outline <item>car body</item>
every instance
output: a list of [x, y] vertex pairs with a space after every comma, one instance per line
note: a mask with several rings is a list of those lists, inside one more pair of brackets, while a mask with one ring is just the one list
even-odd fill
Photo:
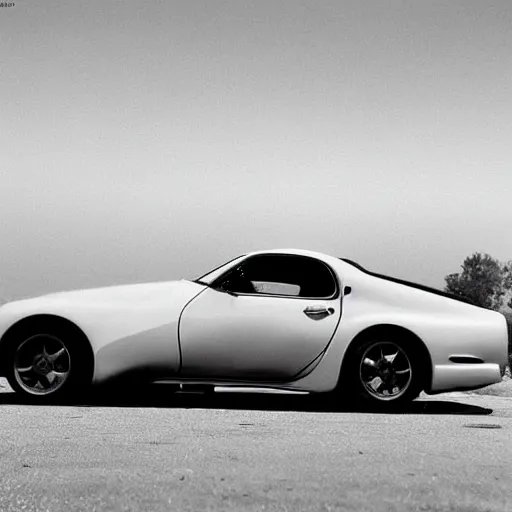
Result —
[[[415, 398], [421, 390], [432, 393], [483, 387], [501, 381], [500, 367], [507, 362], [507, 332], [505, 316], [467, 303], [438, 290], [369, 272], [352, 262], [316, 252], [294, 249], [279, 249], [242, 255], [197, 279], [127, 285], [59, 293], [8, 303], [0, 307], [0, 373], [8, 378], [15, 390], [40, 400], [122, 378], [179, 384], [268, 388], [315, 393], [355, 394], [375, 405], [399, 403]], [[81, 378], [71, 386], [71, 377]]]

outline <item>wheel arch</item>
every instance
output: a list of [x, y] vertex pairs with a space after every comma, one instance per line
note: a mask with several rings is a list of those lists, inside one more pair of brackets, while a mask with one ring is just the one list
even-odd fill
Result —
[[[22, 318], [9, 327], [0, 340], [0, 354], [4, 354], [11, 340], [14, 340], [18, 333], [27, 330], [43, 327], [50, 329], [65, 329], [74, 332], [79, 338], [84, 357], [86, 358], [85, 364], [89, 366], [89, 376], [92, 382], [95, 360], [94, 353], [90, 341], [82, 329], [73, 322], [61, 316], [50, 314], [37, 314]], [[5, 376], [7, 359], [0, 358], [0, 373]]]
[[423, 340], [419, 336], [409, 329], [399, 325], [393, 324], [377, 324], [366, 328], [359, 332], [351, 341], [347, 347], [342, 362], [340, 376], [340, 382], [342, 377], [346, 372], [347, 367], [350, 363], [350, 356], [361, 343], [375, 337], [392, 337], [392, 338], [406, 341], [414, 346], [415, 353], [420, 359], [429, 362], [422, 367], [423, 373], [423, 389], [428, 389], [431, 385], [433, 370], [433, 366], [431, 354]]

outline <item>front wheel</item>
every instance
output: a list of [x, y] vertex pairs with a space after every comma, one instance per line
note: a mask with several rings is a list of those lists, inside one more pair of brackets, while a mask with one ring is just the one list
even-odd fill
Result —
[[88, 360], [82, 347], [83, 340], [76, 338], [76, 333], [67, 329], [42, 330], [19, 332], [15, 339], [10, 343], [8, 358], [7, 378], [12, 388], [32, 401], [42, 403], [64, 398], [73, 398], [87, 386]]
[[350, 382], [354, 384], [357, 397], [370, 406], [388, 409], [410, 402], [418, 396], [422, 389], [423, 379], [421, 369], [416, 352], [413, 345], [409, 346], [401, 341], [383, 340], [369, 340], [364, 342], [355, 349], [350, 358], [348, 371]]

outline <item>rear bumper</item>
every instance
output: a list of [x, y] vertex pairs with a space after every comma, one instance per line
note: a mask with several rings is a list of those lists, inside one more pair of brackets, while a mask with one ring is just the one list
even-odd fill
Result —
[[476, 389], [500, 382], [502, 378], [499, 365], [494, 363], [484, 363], [480, 364], [460, 364], [438, 365], [434, 367], [431, 389], [424, 390], [429, 394], [433, 394], [451, 391]]

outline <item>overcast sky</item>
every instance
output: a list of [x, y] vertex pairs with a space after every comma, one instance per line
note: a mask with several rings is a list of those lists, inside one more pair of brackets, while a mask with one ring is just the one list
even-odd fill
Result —
[[124, 283], [194, 277], [235, 256], [253, 250], [283, 247], [307, 248], [354, 259], [370, 269], [442, 288], [445, 274], [459, 271], [463, 258], [477, 250], [504, 260], [512, 258], [512, 5], [510, 0], [242, 1], [64, 1], [16, 0], [13, 8], [0, 8], [0, 296], [16, 298], [59, 290]]

